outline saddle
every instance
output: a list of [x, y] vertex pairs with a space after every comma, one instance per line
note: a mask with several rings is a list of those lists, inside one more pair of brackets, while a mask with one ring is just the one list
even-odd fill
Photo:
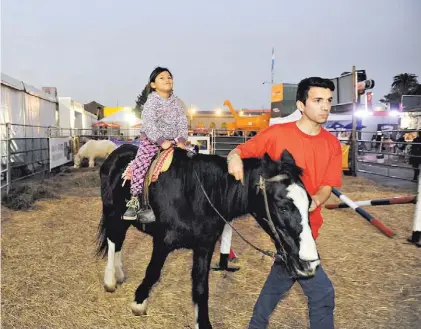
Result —
[[146, 175], [145, 180], [145, 188], [147, 187], [153, 182], [157, 181], [160, 173], [168, 170], [172, 162], [173, 158], [174, 149], [171, 147], [158, 153], [156, 157], [153, 161]]
[[153, 161], [146, 175], [144, 182], [144, 187], [143, 191], [142, 198], [143, 207], [150, 208], [149, 201], [149, 187], [151, 183], [157, 181], [160, 173], [168, 170], [172, 162], [174, 150], [173, 147], [168, 148], [168, 149], [160, 151]]
[[[160, 173], [168, 170], [171, 164], [173, 157], [173, 153], [174, 151], [172, 147], [166, 150], [163, 150], [157, 154], [149, 167], [144, 180], [144, 187], [146, 188], [153, 182], [157, 181]], [[131, 161], [127, 166], [121, 176], [123, 180], [122, 186], [124, 186], [126, 181], [131, 179], [127, 177], [127, 173], [132, 165], [133, 161]]]

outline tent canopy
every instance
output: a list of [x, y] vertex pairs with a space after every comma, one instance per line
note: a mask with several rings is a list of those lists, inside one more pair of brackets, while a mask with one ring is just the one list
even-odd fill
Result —
[[[361, 124], [357, 124], [356, 126], [356, 130], [360, 130], [364, 128], [365, 128], [367, 127]], [[345, 126], [344, 128], [347, 129], [352, 129], [352, 122], [346, 125]]]
[[98, 122], [97, 122], [93, 124], [92, 123], [92, 127], [96, 127], [113, 128], [120, 128], [120, 126], [116, 124], [112, 123], [107, 123], [100, 121]]
[[108, 123], [127, 124], [131, 126], [135, 125], [143, 123], [142, 122], [142, 120], [136, 117], [133, 112], [129, 111], [122, 110], [113, 114], [102, 119], [101, 122]]
[[270, 125], [283, 123], [294, 122], [300, 119], [302, 116], [301, 112], [298, 109], [289, 115], [284, 117], [280, 117], [272, 118], [270, 120]]
[[345, 126], [342, 124], [336, 121], [332, 123], [327, 126], [328, 129], [344, 129]]

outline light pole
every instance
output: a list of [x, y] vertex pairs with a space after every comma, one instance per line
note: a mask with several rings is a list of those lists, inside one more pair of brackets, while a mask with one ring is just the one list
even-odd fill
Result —
[[192, 124], [193, 116], [196, 112], [196, 109], [191, 105], [190, 104], [189, 112], [189, 116], [190, 120], [189, 125], [189, 130], [192, 130]]

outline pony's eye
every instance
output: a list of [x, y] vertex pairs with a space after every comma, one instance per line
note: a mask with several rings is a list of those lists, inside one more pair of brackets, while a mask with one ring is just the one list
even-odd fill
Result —
[[287, 212], [287, 208], [283, 207], [281, 207], [279, 208], [280, 212], [284, 213]]

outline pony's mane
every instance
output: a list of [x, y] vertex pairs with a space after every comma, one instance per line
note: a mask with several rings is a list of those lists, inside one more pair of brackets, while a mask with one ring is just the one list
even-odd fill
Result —
[[187, 152], [175, 148], [173, 164], [177, 177], [183, 177], [183, 188], [188, 190], [196, 196], [199, 204], [204, 201], [208, 203], [204, 194], [199, 186], [195, 172], [196, 172], [206, 192], [217, 209], [225, 215], [232, 218], [238, 215], [242, 215], [247, 212], [249, 185], [252, 171], [261, 167], [261, 159], [252, 158], [244, 160], [244, 186], [231, 175], [228, 172], [228, 166], [225, 158], [215, 155], [196, 154], [190, 158], [187, 156]]
[[303, 170], [292, 161], [271, 161], [265, 164], [266, 159], [256, 158], [243, 159], [244, 175], [244, 186], [231, 175], [228, 172], [228, 166], [225, 158], [217, 155], [213, 155], [197, 154], [189, 157], [186, 151], [176, 148], [174, 151], [174, 158], [172, 166], [176, 176], [182, 178], [182, 183], [181, 190], [187, 191], [188, 195], [194, 195], [198, 204], [208, 204], [206, 197], [201, 189], [196, 176], [196, 172], [199, 178], [201, 183], [212, 202], [217, 209], [224, 214], [232, 218], [246, 213], [249, 199], [250, 188], [254, 188], [254, 184], [257, 184], [259, 175], [269, 175], [269, 177], [282, 173], [286, 173], [292, 181], [300, 180]]

